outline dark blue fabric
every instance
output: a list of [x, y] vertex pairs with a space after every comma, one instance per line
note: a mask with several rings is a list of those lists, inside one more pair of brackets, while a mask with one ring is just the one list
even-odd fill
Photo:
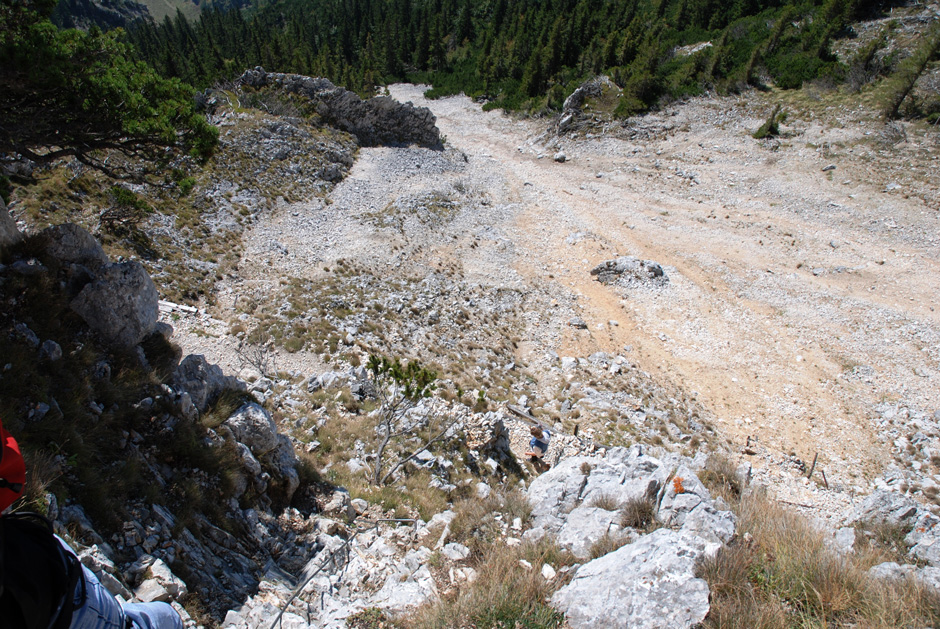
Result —
[[[76, 606], [73, 613], [70, 629], [127, 629], [126, 618], [132, 622], [135, 629], [184, 629], [180, 616], [169, 604], [160, 602], [136, 604], [132, 603], [121, 604], [104, 587], [92, 571], [82, 566], [85, 581], [84, 604], [81, 604], [82, 591], [80, 583], [76, 589], [75, 596]], [[59, 542], [67, 552], [75, 554], [65, 541], [59, 538]]]
[[537, 447], [543, 455], [547, 452], [548, 447], [548, 443], [539, 440], [533, 437], [530, 441], [530, 450], [534, 451]]

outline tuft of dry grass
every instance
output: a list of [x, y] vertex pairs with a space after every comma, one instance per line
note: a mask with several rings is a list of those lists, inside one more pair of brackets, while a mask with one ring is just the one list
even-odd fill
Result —
[[657, 528], [656, 525], [655, 515], [656, 507], [652, 500], [644, 497], [629, 500], [620, 507], [621, 519], [621, 526], [626, 527], [633, 528], [643, 533], [648, 533]]
[[906, 537], [911, 530], [911, 526], [898, 523], [893, 523], [883, 521], [860, 523], [857, 527], [857, 540], [856, 544], [861, 552], [875, 555], [872, 565], [886, 561], [894, 561], [902, 564], [907, 553]]
[[491, 544], [499, 539], [504, 532], [504, 527], [511, 524], [517, 516], [524, 524], [531, 514], [531, 508], [524, 493], [517, 489], [504, 492], [494, 492], [484, 499], [473, 497], [457, 502], [454, 506], [455, 516], [450, 525], [451, 540], [460, 542], [468, 546], [475, 555], [481, 556], [488, 552]]
[[26, 468], [26, 479], [23, 494], [15, 506], [15, 510], [35, 512], [47, 515], [46, 494], [52, 485], [62, 475], [62, 462], [50, 452], [41, 450], [24, 452], [24, 461]]
[[729, 629], [774, 629], [788, 627], [787, 619], [783, 606], [769, 594], [754, 586], [751, 579], [755, 557], [753, 548], [740, 542], [721, 549], [715, 557], [703, 559], [698, 568], [697, 575], [708, 582], [711, 592], [711, 608], [705, 623], [706, 627]]
[[609, 532], [592, 544], [589, 550], [589, 555], [592, 560], [603, 556], [615, 551], [630, 542], [630, 537], [626, 534], [618, 531], [613, 533]]
[[593, 495], [590, 501], [589, 506], [603, 509], [609, 511], [615, 511], [619, 509], [620, 505], [615, 496], [605, 493], [598, 493]]
[[704, 470], [698, 474], [700, 480], [707, 487], [714, 497], [720, 497], [730, 504], [737, 502], [741, 498], [742, 488], [741, 483], [737, 476], [736, 467], [730, 459], [720, 454], [712, 454], [707, 461]]

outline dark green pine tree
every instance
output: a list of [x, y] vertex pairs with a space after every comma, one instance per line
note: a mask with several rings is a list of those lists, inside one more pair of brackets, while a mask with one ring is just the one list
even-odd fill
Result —
[[415, 64], [418, 70], [423, 71], [427, 70], [430, 54], [430, 48], [429, 19], [423, 19], [420, 27], [418, 40], [416, 45]]

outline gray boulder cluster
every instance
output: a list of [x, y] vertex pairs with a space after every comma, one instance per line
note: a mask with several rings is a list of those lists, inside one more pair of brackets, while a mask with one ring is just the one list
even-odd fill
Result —
[[[888, 562], [877, 565], [871, 569], [870, 574], [878, 578], [899, 579], [912, 576], [928, 585], [940, 589], [940, 518], [910, 497], [892, 491], [878, 490], [869, 496], [853, 510], [847, 522], [849, 527], [839, 532], [844, 534], [851, 533], [853, 541], [856, 535], [865, 535], [867, 530], [874, 526], [886, 526], [895, 528], [904, 534], [904, 542], [912, 561], [926, 565], [919, 567]], [[845, 550], [852, 553], [851, 546], [846, 545]]]
[[427, 147], [438, 147], [441, 143], [440, 133], [436, 125], [436, 119], [427, 108], [414, 106], [410, 103], [402, 104], [386, 96], [375, 97], [364, 101], [354, 93], [336, 86], [325, 78], [313, 78], [295, 74], [269, 73], [259, 66], [245, 72], [238, 80], [239, 84], [256, 88], [273, 87], [305, 96], [316, 104], [317, 112], [325, 121], [356, 136], [363, 146], [416, 144]]
[[[730, 511], [721, 509], [689, 466], [693, 462], [680, 458], [661, 460], [645, 454], [640, 446], [611, 449], [599, 457], [576, 456], [565, 460], [532, 482], [527, 494], [532, 505], [533, 527], [523, 535], [526, 540], [551, 535], [580, 559], [589, 559], [592, 545], [606, 537], [613, 537], [624, 544], [618, 549], [578, 567], [569, 584], [561, 588], [552, 599], [552, 605], [565, 613], [571, 627], [685, 627], [703, 621], [709, 610], [707, 583], [694, 576], [696, 562], [706, 555], [713, 555], [735, 535], [735, 519]], [[620, 511], [629, 504], [647, 503], [651, 520], [645, 524], [630, 521]], [[646, 534], [649, 527], [663, 527]]]
[[[248, 595], [268, 562], [287, 563], [310, 544], [274, 512], [274, 501], [289, 502], [300, 483], [293, 443], [278, 431], [268, 411], [248, 401], [207, 432], [202, 444], [206, 448], [231, 448], [237, 456], [238, 469], [232, 470], [234, 489], [221, 507], [232, 527], [225, 531], [200, 512], [182, 518], [167, 507], [137, 498], [122, 509], [122, 531], [106, 539], [98, 533], [78, 503], [59, 508], [52, 493], [48, 495], [48, 513], [64, 535], [67, 529], [91, 545], [86, 549], [76, 542], [83, 559], [112, 593], [126, 600], [175, 600], [187, 592], [187, 584], [173, 575], [169, 567], [181, 562], [187, 567], [189, 584], [225, 609]], [[148, 366], [148, 355], [141, 344], [151, 337], [164, 340], [165, 351], [159, 360], [170, 376], [141, 400], [126, 405], [151, 417], [147, 429], [126, 427], [116, 445], [128, 459], [139, 461], [147, 481], [164, 490], [186, 475], [204, 496], [220, 490], [202, 470], [187, 468], [185, 459], [170, 465], [158, 457], [152, 435], [172, 435], [200, 420], [227, 391], [244, 396], [247, 386], [196, 354], [182, 360], [167, 341], [173, 328], [158, 322], [157, 288], [137, 261], [111, 262], [91, 233], [70, 223], [44, 229], [9, 265], [0, 266], [0, 283], [14, 276], [43, 283], [50, 290], [61, 289], [68, 306], [110, 352], [102, 352], [90, 376], [95, 383], [110, 382], [116, 352]], [[33, 349], [44, 364], [63, 360], [63, 347], [54, 339], [43, 340], [23, 320], [10, 325], [11, 339]], [[33, 403], [27, 418], [31, 421], [69, 421], [53, 397]], [[93, 397], [86, 402], [92, 415], [102, 416], [106, 402]], [[253, 490], [249, 509], [238, 503], [250, 486]], [[5, 242], [13, 245], [22, 236], [15, 230]], [[108, 558], [133, 562], [120, 565]], [[84, 330], [77, 337], [87, 344]], [[248, 532], [236, 537], [231, 531]], [[116, 404], [107, 409], [116, 413]]]
[[137, 261], [111, 262], [96, 239], [83, 228], [73, 224], [51, 226], [39, 234], [39, 240], [46, 252], [65, 267], [73, 292], [77, 293], [69, 305], [82, 319], [112, 347], [125, 350], [132, 349], [157, 329], [158, 309], [158, 295], [155, 285], [141, 264]]
[[624, 286], [631, 286], [640, 284], [649, 285], [661, 285], [668, 282], [668, 277], [658, 263], [648, 260], [643, 260], [630, 256], [624, 256], [611, 260], [604, 261], [591, 270], [591, 275], [596, 277], [602, 283], [610, 285], [614, 284]]
[[[413, 608], [438, 595], [438, 586], [431, 573], [432, 556], [436, 555], [449, 566], [454, 579], [472, 579], [476, 575], [464, 564], [470, 552], [458, 544], [434, 544], [445, 516], [426, 524], [418, 520], [415, 526], [387, 526], [361, 527], [354, 533], [338, 522], [322, 517], [316, 518], [317, 544], [296, 578], [270, 569], [255, 594], [226, 615], [222, 626], [242, 629], [268, 627], [283, 608], [283, 627], [345, 627], [345, 618], [369, 606], [391, 612], [398, 612]], [[431, 548], [418, 544], [429, 539]], [[298, 598], [289, 602], [295, 592]]]
[[597, 99], [609, 94], [615, 103], [622, 91], [608, 76], [599, 76], [585, 82], [580, 86], [564, 101], [562, 114], [557, 127], [558, 134], [562, 134], [580, 129], [591, 121], [584, 110], [589, 99]]
[[[517, 545], [551, 535], [582, 559], [587, 560], [590, 542], [608, 535], [622, 535], [627, 542], [617, 550], [576, 567], [570, 582], [556, 593], [551, 604], [565, 613], [570, 627], [689, 627], [703, 620], [709, 611], [709, 586], [695, 575], [695, 566], [702, 557], [713, 554], [734, 535], [734, 517], [727, 511], [722, 511], [690, 468], [695, 462], [676, 455], [660, 460], [637, 448], [614, 448], [599, 456], [574, 456], [533, 481], [527, 495], [533, 510], [533, 527], [527, 530], [521, 520], [503, 523], [500, 544]], [[242, 629], [261, 629], [281, 613], [284, 626], [300, 629], [311, 627], [345, 627], [347, 617], [371, 606], [392, 613], [406, 611], [441, 595], [444, 590], [477, 579], [476, 571], [468, 564], [470, 549], [448, 540], [454, 511], [441, 512], [428, 521], [396, 527], [371, 523], [372, 509], [340, 491], [320, 515], [309, 518], [317, 532], [317, 551], [294, 578], [269, 570], [254, 596], [227, 615], [223, 626]], [[621, 526], [621, 516], [609, 506], [638, 499], [651, 501], [658, 530], [648, 533]], [[540, 568], [543, 579], [554, 580], [559, 573], [547, 563]]]

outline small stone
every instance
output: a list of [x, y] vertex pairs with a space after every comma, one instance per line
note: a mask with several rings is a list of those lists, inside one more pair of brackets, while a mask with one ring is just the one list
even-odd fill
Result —
[[462, 544], [456, 543], [447, 543], [440, 552], [451, 561], [460, 561], [470, 557], [470, 549]]
[[531, 563], [524, 559], [520, 559], [518, 562], [520, 566], [524, 568], [525, 570], [529, 571], [533, 569], [533, 567]]
[[822, 172], [826, 172], [831, 171], [836, 169], [836, 165], [832, 164], [830, 164], [822, 168]]
[[107, 572], [96, 573], [100, 583], [114, 596], [119, 596], [129, 601], [134, 595], [125, 587], [114, 576]]
[[555, 153], [553, 157], [554, 161], [559, 163], [563, 163], [566, 161], [567, 157], [565, 153], [560, 151], [556, 153]]
[[522, 534], [522, 538], [526, 541], [531, 543], [535, 543], [539, 541], [546, 536], [546, 532], [544, 528], [540, 527], [535, 527], [526, 531]]
[[155, 579], [148, 579], [141, 584], [134, 592], [136, 598], [142, 602], [146, 603], [158, 601], [161, 602], [168, 602], [171, 597], [169, 592]]
[[547, 564], [543, 564], [541, 571], [541, 575], [546, 581], [550, 581], [554, 580], [557, 575], [557, 573], [551, 565]]
[[39, 346], [40, 342], [38, 336], [24, 323], [17, 323], [14, 327], [14, 332], [18, 338], [26, 342], [29, 346], [34, 348]]
[[42, 343], [40, 350], [40, 359], [44, 361], [53, 362], [60, 360], [62, 357], [62, 350], [59, 344], [51, 340], [47, 340]]
[[856, 540], [856, 530], [852, 527], [842, 527], [835, 532], [834, 539], [835, 547], [844, 554], [850, 554], [855, 552], [854, 548]]
[[569, 325], [577, 329], [584, 329], [584, 330], [588, 329], [588, 325], [584, 320], [579, 317], [572, 317], [568, 322]]

